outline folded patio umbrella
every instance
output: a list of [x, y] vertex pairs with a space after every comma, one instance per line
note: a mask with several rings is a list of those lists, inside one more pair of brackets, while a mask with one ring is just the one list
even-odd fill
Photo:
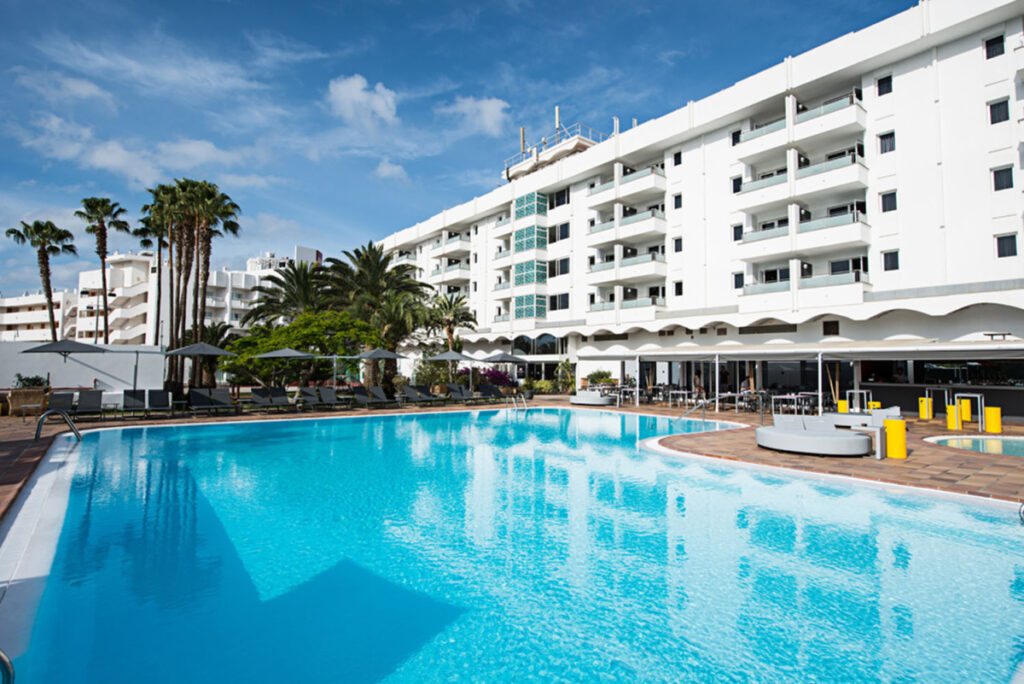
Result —
[[24, 350], [20, 353], [57, 353], [61, 355], [66, 363], [68, 355], [72, 353], [105, 353], [106, 350], [95, 345], [82, 343], [67, 339], [49, 343], [34, 347]]
[[252, 357], [258, 359], [308, 359], [319, 358], [314, 354], [299, 351], [289, 348], [283, 348]]
[[355, 358], [362, 360], [376, 360], [399, 359], [404, 359], [405, 357], [394, 352], [382, 349], [375, 349], [359, 354]]
[[200, 356], [236, 356], [236, 354], [218, 347], [205, 343], [198, 343], [166, 352], [166, 355], [171, 356], [199, 357]]

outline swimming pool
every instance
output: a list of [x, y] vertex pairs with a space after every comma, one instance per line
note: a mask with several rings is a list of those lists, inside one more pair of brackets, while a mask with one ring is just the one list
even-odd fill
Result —
[[61, 441], [47, 475], [55, 482], [40, 517], [66, 507], [52, 564], [13, 584], [0, 604], [0, 618], [41, 591], [27, 643], [4, 642], [24, 682], [435, 681], [923, 680], [1008, 681], [1024, 653], [1024, 535], [1013, 510], [655, 453], [638, 446], [647, 437], [717, 426], [611, 412], [532, 409], [528, 412], [482, 411], [106, 430], [86, 433], [80, 446]]
[[931, 439], [935, 444], [985, 453], [1024, 457], [1024, 438], [988, 437], [944, 437]]

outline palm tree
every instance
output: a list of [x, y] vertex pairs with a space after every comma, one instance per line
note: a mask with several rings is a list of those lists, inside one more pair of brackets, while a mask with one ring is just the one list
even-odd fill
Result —
[[240, 229], [237, 219], [241, 209], [229, 196], [219, 190], [217, 185], [203, 181], [199, 186], [199, 212], [197, 242], [199, 271], [197, 277], [199, 308], [198, 316], [200, 336], [202, 339], [202, 329], [205, 324], [206, 300], [213, 238], [227, 234], [237, 237]]
[[166, 229], [158, 217], [151, 213], [139, 219], [142, 226], [132, 231], [133, 236], [139, 239], [141, 248], [151, 249], [155, 244], [157, 250], [156, 263], [157, 270], [156, 275], [156, 283], [154, 329], [153, 342], [158, 345], [161, 343], [160, 334], [163, 262], [162, 255], [163, 248], [168, 246]]
[[[393, 352], [406, 340], [420, 330], [431, 328], [433, 321], [433, 313], [425, 304], [423, 297], [409, 292], [399, 292], [393, 296], [385, 297], [378, 308], [373, 313], [369, 321], [372, 326], [380, 331], [383, 346]], [[387, 358], [384, 362], [384, 376], [380, 384], [387, 389], [392, 389], [392, 379], [397, 373], [397, 360]], [[369, 361], [371, 371], [368, 375], [371, 384], [377, 384], [377, 362]]]
[[455, 330], [460, 327], [473, 331], [477, 323], [475, 316], [466, 306], [466, 296], [459, 294], [438, 295], [434, 302], [433, 313], [437, 325], [444, 330], [447, 338], [449, 351], [454, 350], [455, 336]]
[[[229, 344], [240, 336], [233, 330], [231, 325], [225, 322], [215, 322], [203, 327], [201, 342], [224, 349]], [[216, 376], [219, 356], [205, 356], [199, 358], [195, 366], [200, 369], [201, 375], [196, 386], [211, 387], [216, 386]], [[195, 331], [189, 330], [190, 335]]]
[[121, 218], [126, 212], [117, 202], [113, 202], [108, 198], [89, 197], [82, 200], [83, 209], [75, 211], [75, 216], [87, 222], [86, 232], [95, 236], [96, 240], [96, 253], [99, 257], [101, 265], [101, 275], [102, 297], [104, 329], [104, 343], [109, 345], [109, 324], [106, 261], [108, 254], [108, 228], [118, 232], [130, 233], [129, 223]]
[[316, 263], [300, 262], [291, 263], [267, 277], [254, 290], [259, 299], [258, 304], [244, 315], [241, 321], [243, 326], [253, 323], [271, 323], [282, 319], [286, 324], [302, 313], [319, 311], [323, 308], [326, 280], [324, 268]]
[[56, 324], [54, 315], [50, 266], [50, 258], [63, 254], [77, 255], [77, 250], [73, 243], [73, 234], [69, 231], [58, 227], [50, 221], [36, 221], [30, 225], [21, 221], [21, 229], [11, 228], [6, 231], [6, 236], [19, 245], [27, 243], [36, 250], [40, 276], [47, 302], [50, 327], [52, 340], [57, 342]]

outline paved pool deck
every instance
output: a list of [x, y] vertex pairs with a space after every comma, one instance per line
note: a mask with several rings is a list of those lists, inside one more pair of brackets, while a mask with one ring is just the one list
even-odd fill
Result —
[[[759, 448], [755, 443], [754, 430], [761, 423], [758, 415], [727, 410], [718, 413], [709, 411], [706, 418], [744, 423], [745, 427], [719, 432], [671, 436], [662, 440], [662, 445], [684, 453], [819, 474], [844, 476], [884, 483], [911, 486], [1013, 502], [1024, 502], [1024, 458], [987, 454], [941, 446], [924, 440], [928, 437], [948, 434], [943, 420], [921, 421], [908, 419], [908, 458], [904, 460], [889, 459], [821, 457], [783, 453]], [[34, 441], [35, 420], [0, 416], [0, 518], [9, 509], [47, 451], [54, 436], [68, 430], [63, 423], [49, 422], [44, 426], [40, 440]], [[97, 428], [179, 422], [189, 424], [259, 419], [280, 420], [331, 415], [367, 414], [366, 410], [351, 411], [251, 414], [212, 417], [179, 415], [171, 419], [114, 418], [78, 423], [81, 430]], [[681, 409], [647, 405], [609, 409], [679, 417]], [[529, 403], [533, 407], [569, 406], [566, 396], [537, 397]], [[1003, 422], [1005, 435], [1024, 436], [1024, 424]], [[463, 405], [447, 407], [399, 409], [410, 413], [466, 409]], [[977, 435], [976, 426], [958, 434], [965, 436]], [[395, 409], [379, 409], [392, 413]]]

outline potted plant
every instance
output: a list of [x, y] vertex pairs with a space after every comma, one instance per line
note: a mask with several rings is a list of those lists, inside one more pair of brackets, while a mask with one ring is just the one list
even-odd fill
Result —
[[534, 387], [534, 379], [527, 377], [523, 382], [521, 387], [523, 395], [525, 399], [529, 400], [533, 399], [534, 393], [533, 391]]

